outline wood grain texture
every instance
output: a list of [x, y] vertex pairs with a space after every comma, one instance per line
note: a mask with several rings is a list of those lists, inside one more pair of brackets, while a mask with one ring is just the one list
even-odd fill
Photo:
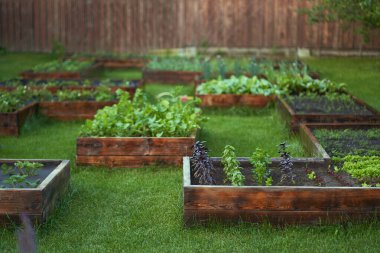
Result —
[[190, 84], [194, 83], [197, 79], [199, 79], [202, 74], [201, 72], [181, 71], [170, 71], [150, 70], [144, 69], [143, 72], [143, 79], [144, 83], [154, 83], [175, 84]]
[[103, 102], [91, 101], [62, 101], [64, 102], [56, 101], [51, 102], [39, 102], [39, 113], [45, 116], [60, 120], [66, 121], [71, 120], [77, 120], [92, 119], [98, 110], [103, 108], [107, 106], [111, 106], [117, 103], [117, 101], [107, 101]]
[[[50, 163], [48, 162], [60, 163], [41, 184], [36, 188], [20, 188], [22, 189], [14, 188], [0, 188], [0, 224], [7, 225], [13, 221], [18, 222], [20, 214], [24, 213], [31, 217], [35, 223], [40, 223], [45, 221], [48, 216], [54, 209], [54, 207], [59, 199], [65, 194], [69, 183], [70, 175], [70, 165], [68, 160], [26, 160], [28, 161]], [[0, 160], [2, 162], [15, 162], [16, 160]], [[25, 159], [16, 159], [19, 161]]]
[[21, 128], [27, 119], [31, 117], [36, 114], [38, 105], [37, 103], [32, 103], [30, 104], [25, 106], [12, 113], [0, 113], [0, 135], [11, 136], [9, 135], [17, 136], [20, 134]]
[[63, 43], [68, 52], [94, 52], [98, 51], [135, 52], [143, 52], [151, 49], [166, 48], [174, 48], [188, 46], [197, 46], [204, 44], [215, 47], [222, 47], [287, 48], [304, 47], [318, 50], [327, 49], [360, 50], [361, 46], [364, 50], [380, 50], [380, 32], [373, 32], [370, 42], [363, 45], [360, 36], [354, 31], [355, 26], [346, 28], [333, 23], [316, 25], [309, 24], [305, 15], [299, 12], [299, 8], [311, 5], [305, 0], [301, 1], [291, 0], [270, 0], [266, 1], [252, 0], [194, 0], [190, 1], [178, 0], [159, 0], [155, 1], [147, 0], [114, 0], [110, 1], [100, 0], [65, 0], [57, 1], [37, 0], [27, 2], [23, 0], [0, 0], [2, 15], [0, 34], [0, 44], [4, 46], [11, 51], [27, 51], [50, 52], [55, 38]]
[[177, 165], [181, 164], [183, 156], [188, 156], [192, 154], [192, 147], [195, 143], [195, 137], [87, 137], [77, 138], [77, 165], [92, 165], [116, 167], [140, 167], [144, 165], [164, 164]]
[[[184, 221], [185, 225], [191, 225], [195, 223], [206, 223], [214, 219], [226, 222], [237, 222], [241, 221], [248, 222], [259, 222], [268, 221], [275, 225], [292, 224], [306, 224], [335, 223], [350, 220], [379, 217], [380, 211], [380, 189], [376, 188], [350, 187], [320, 187], [288, 186], [273, 186], [269, 187], [257, 186], [241, 186], [241, 187], [218, 185], [191, 185], [191, 170], [189, 157], [185, 157], [183, 161], [183, 167], [184, 183], [183, 187], [184, 195]], [[308, 167], [313, 163], [311, 160], [305, 161], [299, 159], [294, 163], [300, 166]], [[324, 166], [321, 160], [316, 160], [315, 166]], [[246, 166], [247, 159], [239, 159], [243, 161], [242, 166]], [[220, 159], [212, 159], [214, 164], [220, 162]]]
[[272, 100], [274, 102], [275, 96], [252, 95], [248, 94], [241, 95], [229, 94], [210, 94], [202, 95], [196, 94], [196, 97], [200, 98], [202, 102], [201, 103], [201, 107], [223, 107], [242, 106], [246, 106], [256, 108], [261, 108], [267, 106]]

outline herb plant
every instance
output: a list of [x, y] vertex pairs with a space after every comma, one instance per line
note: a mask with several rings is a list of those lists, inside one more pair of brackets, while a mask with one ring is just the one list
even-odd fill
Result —
[[191, 158], [191, 162], [193, 170], [193, 174], [198, 183], [202, 185], [211, 185], [215, 184], [214, 175], [214, 168], [211, 160], [208, 155], [208, 150], [206, 146], [205, 147], [205, 142], [197, 141], [194, 146], [193, 154]]
[[7, 176], [2, 182], [1, 187], [24, 188], [26, 186], [32, 188], [36, 188], [40, 183], [40, 179], [33, 180], [29, 178], [37, 176], [39, 171], [43, 166], [43, 164], [36, 162], [22, 161], [18, 161], [13, 164], [9, 164], [3, 163], [1, 169], [2, 175]]
[[221, 161], [224, 166], [224, 170], [226, 181], [230, 182], [233, 186], [240, 186], [244, 185], [245, 177], [242, 173], [241, 171], [242, 169], [238, 160], [237, 159], [235, 152], [235, 148], [234, 147], [230, 145], [226, 145], [224, 149], [222, 157], [222, 161]]
[[268, 153], [259, 148], [256, 148], [256, 151], [251, 155], [250, 160], [251, 163], [253, 167], [252, 172], [252, 173], [258, 184], [259, 185], [267, 185], [269, 181], [271, 185], [272, 180], [270, 176], [271, 172], [268, 166], [271, 162], [270, 157]]
[[200, 100], [190, 100], [185, 103], [180, 101], [180, 97], [172, 93], [170, 96], [160, 97], [156, 103], [149, 102], [147, 97], [139, 88], [135, 94], [134, 98], [130, 101], [128, 93], [119, 90], [118, 92], [120, 99], [118, 103], [110, 107], [106, 107], [98, 111], [93, 120], [89, 120], [82, 126], [80, 135], [83, 136], [132, 137], [136, 136], [153, 137], [187, 137], [192, 135], [200, 126], [201, 123], [207, 119], [201, 115], [201, 111], [197, 106]]
[[290, 154], [287, 150], [288, 146], [287, 146], [286, 142], [282, 142], [284, 143], [279, 144], [279, 152], [281, 159], [280, 164], [281, 174], [282, 172], [281, 178], [281, 182], [283, 183], [290, 184], [294, 184], [295, 182], [295, 175], [293, 172], [293, 163], [292, 163], [290, 158], [291, 158]]

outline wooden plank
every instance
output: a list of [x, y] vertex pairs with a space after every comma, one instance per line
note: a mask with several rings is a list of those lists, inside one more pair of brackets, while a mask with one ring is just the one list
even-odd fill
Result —
[[146, 137], [103, 137], [95, 138], [90, 137], [86, 138], [77, 138], [77, 155], [82, 156], [160, 156], [182, 156], [191, 155], [192, 151], [192, 147], [195, 143], [195, 138], [189, 137]]
[[76, 156], [76, 164], [80, 166], [100, 166], [110, 168], [114, 168], [118, 167], [123, 168], [138, 168], [149, 165], [151, 166], [156, 165], [167, 165], [178, 166], [178, 167], [182, 165], [182, 156]]

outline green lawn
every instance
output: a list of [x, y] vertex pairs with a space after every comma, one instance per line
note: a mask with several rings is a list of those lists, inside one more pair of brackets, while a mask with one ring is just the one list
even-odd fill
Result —
[[[330, 226], [293, 226], [282, 228], [275, 228], [266, 224], [262, 225], [246, 224], [226, 225], [215, 223], [205, 227], [184, 228], [182, 221], [182, 168], [145, 168], [135, 169], [79, 168], [75, 167], [75, 141], [78, 134], [81, 122], [58, 122], [42, 118], [35, 118], [27, 123], [20, 137], [0, 137], [0, 158], [53, 158], [70, 159], [72, 163], [72, 172], [70, 192], [46, 224], [38, 229], [38, 244], [40, 252], [296, 252], [378, 252], [380, 223], [376, 222]], [[304, 154], [296, 137], [290, 136], [273, 106], [265, 109], [253, 111], [244, 109], [218, 110], [208, 110], [204, 113], [210, 118], [201, 131], [199, 138], [207, 141], [212, 155], [219, 156], [225, 144], [235, 145], [239, 156], [248, 156], [258, 146], [265, 148], [275, 157], [276, 145], [286, 139], [292, 144], [291, 151], [294, 156], [300, 156]], [[355, 74], [350, 74], [354, 79], [346, 81], [354, 94], [379, 107], [380, 92], [358, 92], [378, 89], [378, 82], [372, 66], [373, 59], [360, 59], [361, 64], [368, 67]], [[324, 76], [332, 78], [340, 78], [336, 72], [346, 71], [347, 66], [355, 66], [356, 59], [335, 59], [330, 63], [325, 59], [313, 59], [307, 62], [321, 71]], [[0, 252], [16, 252], [16, 241], [13, 229], [0, 229]], [[145, 86], [148, 93], [152, 97], [173, 87], [172, 85], [157, 85]], [[24, 67], [21, 54], [17, 54], [14, 58], [10, 55], [6, 64], [18, 65], [19, 71]], [[366, 81], [357, 92], [356, 80], [360, 80], [362, 75]], [[7, 78], [18, 73], [11, 74], [0, 64], [0, 75], [6, 72]], [[192, 86], [186, 86], [182, 93], [191, 94]], [[37, 55], [37, 61], [43, 56]], [[27, 53], [28, 58], [34, 58]], [[29, 64], [33, 59], [27, 59]], [[345, 71], [338, 67], [342, 65]]]

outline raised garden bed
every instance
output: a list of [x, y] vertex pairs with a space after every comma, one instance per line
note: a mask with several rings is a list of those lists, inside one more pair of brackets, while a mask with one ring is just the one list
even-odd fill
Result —
[[[11, 186], [6, 184], [0, 189], [0, 223], [6, 225], [13, 222], [18, 222], [20, 214], [25, 214], [31, 218], [34, 223], [43, 223], [52, 212], [53, 212], [58, 200], [64, 195], [68, 188], [70, 176], [70, 166], [68, 160], [8, 160], [0, 159], [0, 168], [4, 164], [10, 166], [19, 161], [37, 162], [43, 164], [43, 166], [35, 176], [30, 178], [34, 180], [36, 179], [41, 182], [34, 188], [31, 188], [23, 183], [20, 185]], [[0, 183], [7, 178], [2, 172], [0, 175]]]
[[45, 71], [47, 72], [40, 71], [36, 71], [30, 70], [22, 72], [20, 75], [23, 79], [32, 80], [39, 79], [37, 80], [41, 80], [68, 79], [79, 79], [84, 78], [92, 72], [98, 70], [101, 66], [102, 65], [98, 63], [94, 63], [89, 67], [83, 70], [79, 71]]
[[297, 131], [300, 123], [333, 123], [356, 122], [380, 122], [380, 114], [373, 108], [368, 105], [364, 102], [351, 95], [346, 96], [350, 97], [350, 101], [345, 101], [343, 103], [336, 100], [331, 102], [323, 96], [311, 98], [293, 96], [291, 101], [288, 99], [279, 97], [277, 101], [277, 106], [281, 114], [293, 131]]
[[190, 84], [194, 83], [195, 80], [199, 79], [202, 74], [201, 72], [185, 71], [176, 71], [156, 70], [152, 70], [144, 69], [143, 72], [143, 82], [146, 83], [154, 83], [175, 84]]
[[121, 69], [126, 68], [143, 68], [148, 61], [147, 59], [141, 58], [120, 59], [113, 58], [98, 58], [95, 62], [100, 63], [103, 68]]
[[[354, 221], [368, 218], [379, 217], [380, 203], [380, 188], [345, 187], [346, 183], [328, 173], [323, 159], [292, 159], [296, 176], [296, 184], [291, 186], [258, 186], [249, 181], [252, 166], [246, 158], [239, 158], [243, 173], [246, 177], [245, 186], [231, 186], [224, 183], [223, 167], [219, 158], [211, 158], [215, 171], [215, 185], [198, 185], [194, 179], [193, 170], [189, 157], [185, 157], [183, 161], [184, 220], [185, 225], [204, 223], [214, 220], [225, 222], [264, 222], [268, 221], [274, 225], [297, 224], [339, 223], [347, 221]], [[278, 182], [279, 174], [276, 170], [280, 161], [276, 159], [272, 159], [270, 166], [272, 173], [274, 185]], [[312, 170], [315, 174], [316, 179], [310, 179], [307, 173]]]
[[77, 155], [76, 159], [77, 165], [89, 165], [113, 167], [122, 167], [133, 168], [147, 165], [166, 164], [178, 166], [182, 165], [182, 157], [191, 155], [193, 146], [195, 142], [195, 136], [189, 137], [83, 137], [77, 139]]
[[[267, 106], [270, 102], [274, 101], [277, 95], [248, 94], [248, 89], [246, 94], [200, 94], [198, 88], [201, 84], [205, 85], [203, 84], [207, 81], [195, 81], [195, 96], [201, 99], [201, 107], [222, 107], [243, 106], [247, 106], [257, 108], [263, 107]], [[226, 79], [226, 81], [235, 79], [238, 80], [244, 79], [243, 77], [237, 78], [232, 76], [232, 79]], [[231, 86], [230, 88], [226, 88], [228, 93], [228, 89], [234, 90]], [[219, 81], [213, 80], [212, 82], [217, 82]], [[243, 84], [238, 86], [243, 87]], [[239, 82], [237, 80], [236, 84]]]
[[[30, 88], [34, 90], [42, 89], [46, 89], [52, 93], [55, 93], [60, 90], [70, 90], [91, 91], [95, 90], [98, 86], [104, 85], [110, 88], [113, 93], [118, 89], [126, 91], [133, 97], [134, 94], [137, 88], [140, 88], [142, 84], [140, 80], [135, 80], [129, 81], [129, 86], [125, 85], [126, 81], [122, 80], [110, 80], [106, 81], [96, 80], [67, 79], [63, 80], [53, 80], [55, 81], [47, 80], [33, 80], [22, 79], [18, 80], [12, 80], [0, 82], [0, 91], [11, 91], [15, 89], [21, 85], [26, 85]], [[15, 85], [16, 82], [19, 85]]]
[[39, 113], [45, 116], [64, 121], [69, 120], [80, 120], [89, 119], [93, 118], [97, 111], [107, 106], [111, 106], [117, 103], [117, 101], [40, 101], [39, 104]]
[[37, 103], [30, 103], [13, 112], [5, 113], [0, 113], [0, 135], [12, 136], [10, 135], [16, 136], [20, 135], [21, 129], [21, 128], [28, 118], [29, 118], [35, 114], [37, 110]]
[[[319, 154], [323, 153], [325, 158], [329, 159], [334, 156], [344, 157], [343, 156], [352, 154], [359, 155], [380, 155], [380, 137], [372, 134], [370, 137], [366, 136], [366, 132], [370, 129], [380, 129], [380, 123], [309, 123], [307, 124], [301, 124], [300, 129], [300, 136], [305, 149], [310, 153]], [[315, 131], [319, 130], [332, 130], [331, 136], [327, 136], [323, 142], [317, 138]], [[339, 135], [339, 132], [344, 133], [345, 136]], [[346, 132], [352, 130], [351, 133]], [[371, 153], [370, 150], [374, 150]]]

